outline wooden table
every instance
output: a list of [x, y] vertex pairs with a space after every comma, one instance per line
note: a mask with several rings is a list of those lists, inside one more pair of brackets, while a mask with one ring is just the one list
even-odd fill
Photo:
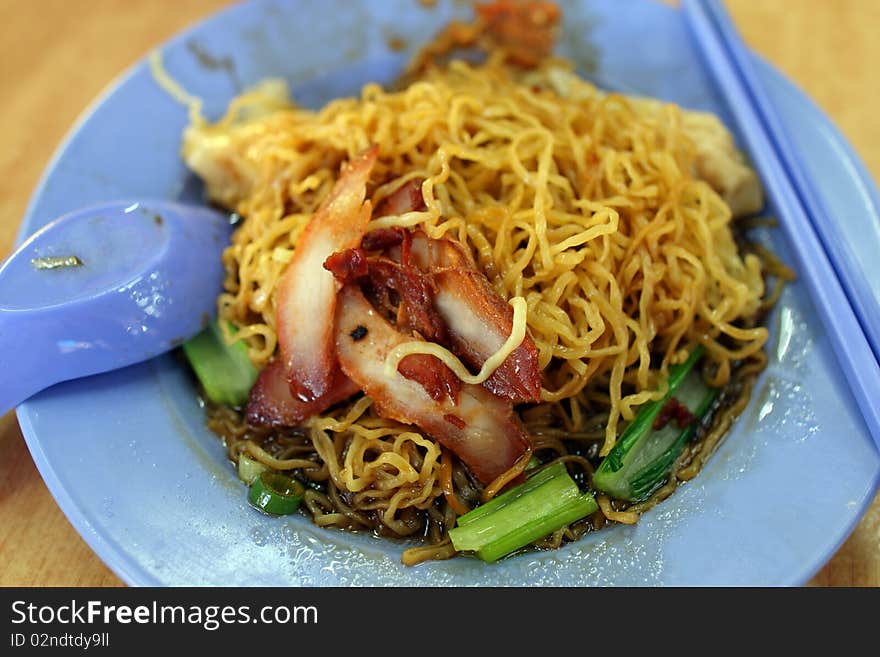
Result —
[[[226, 0], [183, 0], [173, 3], [136, 0], [5, 0], [0, 7], [0, 21], [4, 26], [4, 37], [0, 42], [0, 80], [5, 93], [0, 112], [0, 259], [9, 253], [32, 191], [56, 146], [85, 107], [116, 76], [155, 45], [195, 21], [228, 4]], [[875, 75], [880, 50], [876, 32], [880, 24], [880, 4], [874, 0], [728, 0], [727, 4], [748, 42], [805, 90], [830, 115], [857, 150], [876, 179], [880, 179], [880, 94]], [[77, 534], [60, 511], [35, 468], [13, 413], [0, 417], [0, 585], [67, 586], [105, 586], [122, 584]], [[879, 497], [844, 545], [811, 583], [823, 586], [880, 586], [880, 501]]]

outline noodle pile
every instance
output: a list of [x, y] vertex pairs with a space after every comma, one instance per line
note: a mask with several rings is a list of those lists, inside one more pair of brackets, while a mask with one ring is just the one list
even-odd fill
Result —
[[[275, 287], [306, 223], [334, 184], [341, 164], [370, 145], [380, 145], [368, 192], [374, 206], [412, 179], [421, 180], [426, 210], [373, 219], [369, 229], [393, 226], [419, 227], [432, 237], [451, 236], [467, 246], [501, 298], [527, 300], [527, 328], [538, 349], [543, 378], [542, 403], [518, 409], [532, 437], [534, 454], [540, 460], [566, 459], [586, 485], [595, 462], [612, 448], [621, 428], [645, 402], [663, 397], [668, 366], [683, 361], [698, 343], [706, 348], [704, 375], [709, 385], [729, 387], [719, 417], [748, 397], [751, 377], [763, 367], [767, 330], [758, 323], [767, 307], [764, 258], [737, 245], [729, 204], [698, 176], [698, 148], [685, 129], [682, 110], [672, 105], [648, 104], [599, 90], [574, 75], [563, 62], [549, 60], [531, 71], [511, 69], [496, 55], [479, 65], [457, 61], [429, 68], [405, 89], [391, 91], [367, 84], [358, 97], [334, 100], [317, 112], [290, 105], [277, 83], [267, 83], [236, 99], [218, 124], [195, 120], [184, 136], [184, 157], [206, 182], [210, 198], [244, 217], [223, 257], [227, 274], [218, 314], [236, 325], [255, 365], [262, 368], [277, 350]], [[394, 536], [423, 535], [428, 546], [407, 551], [407, 563], [454, 554], [444, 534], [458, 516], [479, 502], [482, 491], [452, 455], [416, 428], [383, 419], [373, 411], [370, 398], [362, 397], [307, 421], [304, 427], [281, 431], [247, 426], [238, 410], [211, 407], [210, 427], [224, 438], [233, 461], [242, 453], [314, 484], [305, 502], [317, 525], [367, 529]], [[542, 542], [552, 546], [612, 519], [632, 523], [641, 507], [624, 511], [602, 498], [603, 512]], [[682, 456], [680, 467], [706, 458], [697, 445]]]

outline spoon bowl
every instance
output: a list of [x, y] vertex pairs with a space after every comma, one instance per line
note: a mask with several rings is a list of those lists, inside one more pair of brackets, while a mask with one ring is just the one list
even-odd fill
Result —
[[155, 357], [179, 345], [202, 330], [216, 313], [216, 297], [221, 289], [224, 273], [221, 256], [233, 230], [229, 215], [209, 208], [162, 201], [116, 201], [77, 210], [58, 218], [31, 236], [0, 266], [0, 411], [5, 412], [39, 391], [56, 383], [116, 369]]

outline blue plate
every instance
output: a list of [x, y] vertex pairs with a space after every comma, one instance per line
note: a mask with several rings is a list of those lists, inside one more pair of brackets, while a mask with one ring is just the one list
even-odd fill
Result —
[[[147, 585], [798, 585], [807, 581], [842, 543], [876, 493], [880, 460], [802, 285], [791, 285], [771, 318], [771, 364], [760, 380], [751, 403], [703, 472], [634, 526], [609, 528], [557, 551], [521, 555], [490, 566], [466, 557], [407, 568], [400, 564], [401, 544], [368, 536], [315, 528], [306, 518], [271, 519], [252, 510], [218, 440], [205, 427], [188, 370], [170, 356], [130, 368], [53, 387], [18, 408], [18, 417], [35, 462], [64, 513], [99, 556], [128, 584]], [[166, 68], [186, 89], [204, 98], [207, 114], [217, 117], [240, 88], [268, 76], [286, 76], [302, 104], [317, 106], [336, 96], [355, 93], [366, 81], [391, 82], [412, 51], [394, 52], [386, 45], [391, 35], [430, 35], [454, 15], [468, 11], [458, 3], [427, 10], [410, 0], [377, 3], [313, 0], [284, 3], [266, 0], [241, 4], [213, 17], [162, 47]], [[198, 200], [199, 187], [177, 156], [187, 113], [156, 85], [145, 63], [140, 63], [97, 102], [59, 150], [33, 199], [21, 230], [21, 238], [72, 208], [120, 197]], [[625, 11], [613, 0], [565, 4], [566, 22], [560, 53], [575, 60], [584, 73], [607, 87], [656, 96], [727, 117], [676, 10], [644, 0], [629, 0]], [[865, 169], [831, 123], [800, 92], [767, 65], [759, 62], [760, 74], [788, 124], [830, 210], [860, 239], [851, 245], [880, 295], [880, 236], [877, 193]], [[765, 237], [784, 259], [792, 261], [782, 235], [768, 231]], [[233, 66], [208, 66], [228, 56]]]

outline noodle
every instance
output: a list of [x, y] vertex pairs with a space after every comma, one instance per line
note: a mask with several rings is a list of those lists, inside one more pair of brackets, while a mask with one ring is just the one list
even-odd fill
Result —
[[500, 349], [486, 360], [478, 374], [472, 376], [457, 357], [448, 350], [436, 344], [423, 341], [416, 341], [402, 344], [392, 350], [385, 362], [385, 371], [387, 376], [391, 376], [397, 370], [400, 363], [406, 356], [413, 354], [429, 354], [441, 361], [463, 382], [473, 384], [480, 384], [486, 381], [506, 359], [522, 342], [525, 337], [527, 328], [526, 318], [527, 306], [525, 300], [521, 297], [515, 297], [509, 301], [514, 308], [513, 317], [513, 329], [510, 335]]
[[587, 484], [598, 459], [607, 454], [640, 405], [664, 396], [668, 366], [684, 361], [697, 345], [705, 347], [707, 383], [736, 388], [713, 428], [685, 451], [668, 483], [648, 501], [628, 508], [599, 495], [600, 512], [549, 537], [538, 545], [557, 545], [612, 521], [629, 523], [697, 472], [749, 398], [752, 382], [766, 361], [761, 350], [768, 332], [758, 321], [778, 296], [780, 286], [766, 296], [765, 277], [791, 278], [765, 249], [739, 249], [730, 204], [699, 175], [698, 150], [680, 108], [604, 93], [574, 75], [563, 61], [547, 60], [528, 72], [510, 67], [498, 52], [479, 65], [455, 61], [443, 66], [422, 66], [411, 84], [396, 91], [368, 83], [358, 97], [336, 99], [314, 112], [287, 102], [276, 85], [259, 88], [235, 100], [225, 118], [213, 125], [194, 120], [184, 135], [183, 153], [188, 165], [204, 178], [210, 197], [244, 217], [223, 257], [227, 277], [218, 303], [220, 316], [234, 323], [254, 365], [263, 368], [277, 351], [276, 286], [307, 222], [333, 186], [341, 164], [372, 144], [381, 146], [368, 191], [374, 208], [409, 181], [419, 180], [425, 208], [372, 219], [369, 228], [418, 227], [432, 238], [452, 237], [467, 248], [500, 297], [519, 306], [513, 334], [480, 375], [473, 377], [451, 353], [423, 342], [407, 344], [388, 362], [392, 370], [405, 354], [429, 352], [441, 358], [465, 381], [481, 383], [528, 333], [536, 345], [543, 381], [540, 403], [518, 409], [531, 437], [531, 450], [516, 467], [485, 488], [475, 483], [455, 457], [418, 429], [382, 418], [365, 395], [307, 420], [300, 429], [281, 430], [250, 427], [236, 410], [210, 406], [209, 425], [224, 438], [232, 461], [244, 453], [271, 468], [289, 472], [312, 484], [304, 504], [317, 525], [365, 529], [398, 537], [422, 535], [430, 545], [405, 552], [405, 564], [455, 555], [446, 533], [458, 517], [522, 473], [532, 456], [544, 464], [563, 459]]

